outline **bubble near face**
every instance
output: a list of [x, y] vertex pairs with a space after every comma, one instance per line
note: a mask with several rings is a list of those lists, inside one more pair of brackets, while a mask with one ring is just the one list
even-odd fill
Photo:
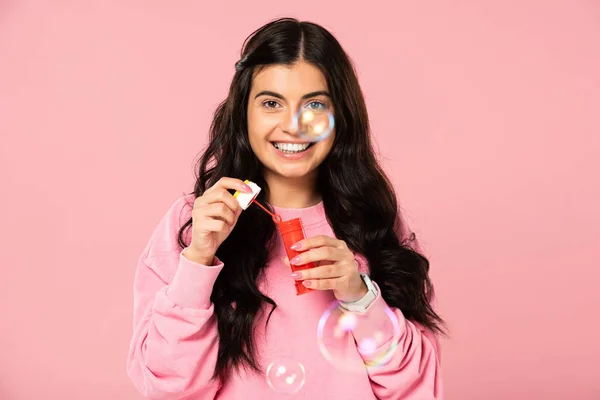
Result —
[[268, 365], [266, 372], [267, 383], [275, 392], [283, 394], [295, 394], [302, 388], [305, 382], [305, 370], [303, 365], [299, 362], [289, 359], [285, 358], [275, 361]]
[[[364, 372], [365, 365], [369, 367], [376, 367], [384, 365], [392, 358], [398, 346], [395, 341], [388, 347], [383, 347], [391, 338], [386, 336], [383, 331], [375, 331], [369, 336], [363, 338], [356, 343], [353, 333], [361, 328], [364, 322], [353, 313], [341, 311], [337, 300], [324, 312], [319, 322], [317, 332], [318, 345], [323, 356], [335, 367], [343, 371], [360, 373]], [[390, 309], [386, 307], [386, 314], [393, 329], [393, 337], [398, 337], [400, 329], [397, 318]], [[368, 356], [370, 362], [364, 362], [357, 360], [356, 351], [351, 349], [355, 345], [363, 356]], [[372, 331], [368, 326], [365, 331]]]
[[293, 121], [294, 129], [301, 138], [313, 142], [318, 142], [328, 137], [333, 131], [335, 124], [333, 115], [328, 108], [315, 109], [300, 107], [295, 114]]

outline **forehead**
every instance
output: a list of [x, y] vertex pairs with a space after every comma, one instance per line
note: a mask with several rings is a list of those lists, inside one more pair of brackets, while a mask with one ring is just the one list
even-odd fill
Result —
[[276, 92], [288, 97], [300, 97], [306, 93], [317, 91], [328, 90], [326, 79], [322, 72], [316, 67], [311, 64], [302, 61], [291, 65], [271, 65], [261, 69], [254, 75], [251, 92], [256, 92], [264, 90], [268, 90]]

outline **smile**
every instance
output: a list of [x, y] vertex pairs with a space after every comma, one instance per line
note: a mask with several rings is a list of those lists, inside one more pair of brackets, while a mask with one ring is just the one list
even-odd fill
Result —
[[290, 143], [272, 142], [273, 146], [282, 152], [288, 154], [296, 154], [301, 153], [305, 151], [315, 143]]

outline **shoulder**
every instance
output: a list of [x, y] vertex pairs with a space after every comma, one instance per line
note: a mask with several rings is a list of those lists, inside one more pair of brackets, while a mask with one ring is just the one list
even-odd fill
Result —
[[[141, 259], [149, 266], [153, 267], [157, 272], [161, 269], [161, 265], [174, 263], [177, 264], [182, 249], [178, 241], [179, 232], [182, 226], [188, 221], [191, 216], [195, 197], [193, 194], [188, 194], [179, 197], [173, 201], [156, 225], [141, 255]], [[183, 237], [185, 242], [186, 238], [189, 233]]]

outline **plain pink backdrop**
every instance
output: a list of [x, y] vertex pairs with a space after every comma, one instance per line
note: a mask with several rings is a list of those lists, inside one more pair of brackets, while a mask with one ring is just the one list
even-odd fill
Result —
[[0, 228], [2, 287], [0, 294], [0, 398], [4, 400], [63, 399], [140, 399], [126, 375], [126, 358], [132, 327], [132, 280], [137, 259], [156, 224], [176, 198], [193, 187], [192, 164], [205, 142], [212, 112], [225, 95], [245, 36], [270, 19], [289, 15], [318, 22], [331, 29], [356, 62], [383, 165], [391, 175], [408, 218], [429, 255], [442, 314], [449, 322], [453, 339], [443, 343], [443, 372], [448, 400], [561, 399], [600, 399], [599, 284], [600, 194], [600, 4], [594, 1], [507, 1], [367, 2], [353, 8], [348, 1], [251, 2], [131, 1], [65, 1], [0, 1]]

